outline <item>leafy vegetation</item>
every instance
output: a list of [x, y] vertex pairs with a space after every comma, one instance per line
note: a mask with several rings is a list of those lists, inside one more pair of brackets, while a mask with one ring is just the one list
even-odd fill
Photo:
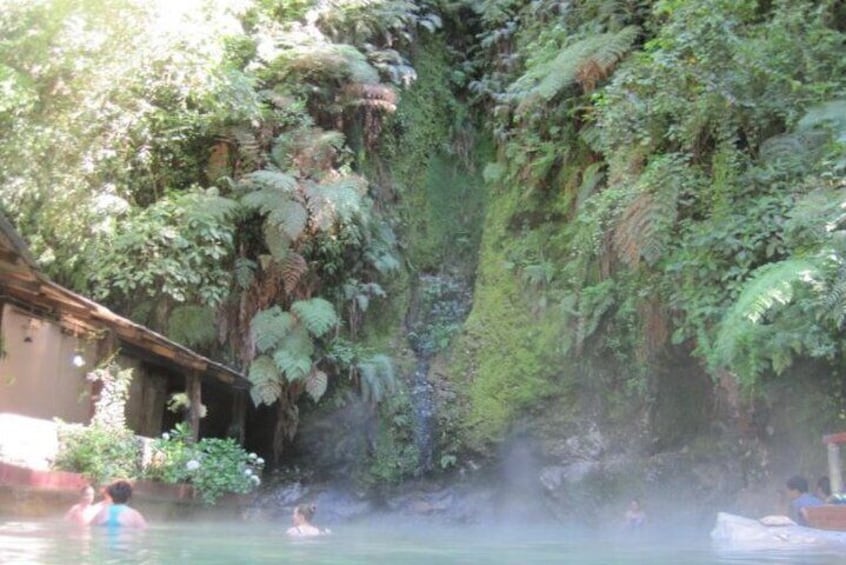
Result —
[[[354, 387], [388, 419], [408, 415], [401, 402], [386, 405], [403, 380], [388, 353], [408, 330], [435, 340], [453, 400], [448, 419], [461, 440], [444, 441], [444, 467], [459, 465], [461, 447], [486, 450], [522, 418], [546, 410], [568, 413], [594, 406], [622, 421], [654, 404], [657, 376], [673, 358], [704, 367], [719, 382], [753, 392], [807, 360], [820, 364], [828, 388], [843, 397], [844, 250], [842, 246], [846, 125], [843, 44], [846, 15], [839, 1], [497, 0], [448, 2], [216, 2], [217, 11], [185, 11], [183, 22], [168, 30], [152, 5], [127, 0], [8, 2], [0, 9], [0, 82], [3, 86], [0, 196], [50, 275], [187, 344], [244, 369], [253, 381], [253, 400], [277, 406], [276, 455], [297, 431], [303, 394], [317, 402], [336, 387]], [[463, 327], [404, 328], [416, 276], [453, 270], [476, 282], [473, 309]], [[375, 476], [408, 475], [412, 435], [401, 421], [372, 448]]]
[[152, 461], [144, 470], [145, 477], [171, 484], [184, 483], [191, 484], [205, 504], [213, 504], [223, 495], [229, 493], [247, 494], [261, 484], [261, 475], [265, 461], [253, 453], [248, 453], [232, 439], [205, 438], [193, 443], [188, 425], [178, 424], [172, 431], [155, 440], [152, 446]]

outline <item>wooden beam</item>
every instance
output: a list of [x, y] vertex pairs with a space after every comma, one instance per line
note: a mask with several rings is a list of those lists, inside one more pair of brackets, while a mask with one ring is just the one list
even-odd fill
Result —
[[236, 440], [240, 445], [244, 445], [247, 400], [245, 392], [240, 390], [234, 390], [233, 395], [232, 420], [230, 427]]
[[202, 387], [200, 375], [195, 372], [191, 372], [186, 375], [186, 391], [189, 401], [189, 408], [186, 415], [188, 425], [190, 427], [193, 441], [197, 441], [199, 437], [200, 422], [202, 407]]

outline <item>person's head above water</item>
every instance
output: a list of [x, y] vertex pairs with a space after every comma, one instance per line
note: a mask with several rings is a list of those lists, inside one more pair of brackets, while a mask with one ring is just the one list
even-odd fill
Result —
[[304, 523], [310, 523], [313, 518], [316, 511], [316, 506], [313, 504], [299, 504], [294, 509], [292, 518], [296, 526]]
[[80, 502], [90, 504], [92, 503], [95, 497], [95, 492], [93, 487], [89, 485], [84, 487], [80, 490]]
[[798, 475], [791, 477], [786, 483], [787, 491], [795, 491], [801, 494], [808, 492], [808, 483], [806, 478]]
[[132, 494], [132, 488], [129, 482], [124, 480], [120, 480], [108, 485], [107, 492], [109, 496], [115, 504], [124, 504], [128, 501]]

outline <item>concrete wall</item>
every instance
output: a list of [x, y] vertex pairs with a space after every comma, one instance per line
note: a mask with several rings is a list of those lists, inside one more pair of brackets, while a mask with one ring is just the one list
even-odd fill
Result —
[[[3, 304], [1, 330], [3, 354], [0, 358], [0, 411], [47, 419], [57, 417], [67, 422], [88, 423], [91, 415], [90, 385], [86, 380], [86, 373], [95, 357], [95, 347], [64, 332], [58, 324], [36, 317], [10, 304]], [[77, 351], [81, 351], [87, 362], [83, 367], [75, 367], [71, 360]]]

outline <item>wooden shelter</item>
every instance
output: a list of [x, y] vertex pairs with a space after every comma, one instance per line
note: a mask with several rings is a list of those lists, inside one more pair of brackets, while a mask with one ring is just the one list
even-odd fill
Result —
[[[242, 443], [250, 383], [239, 371], [212, 360], [53, 282], [36, 267], [25, 243], [4, 216], [0, 215], [0, 346], [0, 410], [41, 418], [58, 417], [71, 422], [87, 422], [93, 412], [94, 393], [85, 378], [88, 368], [116, 354], [121, 366], [135, 369], [127, 410], [127, 424], [139, 435], [154, 436], [170, 428], [174, 416], [165, 411], [165, 403], [173, 392], [185, 392], [190, 400], [188, 418], [195, 437], [231, 435]], [[201, 421], [204, 405], [212, 404], [207, 417]]]

